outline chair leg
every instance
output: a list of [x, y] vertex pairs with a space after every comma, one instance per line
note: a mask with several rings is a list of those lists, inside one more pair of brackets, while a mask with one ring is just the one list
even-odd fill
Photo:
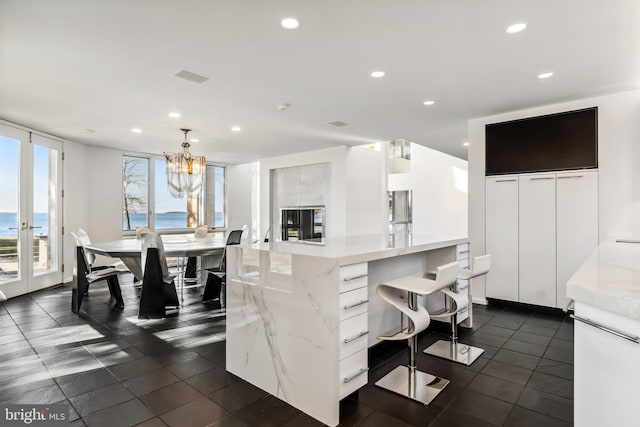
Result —
[[76, 260], [76, 272], [74, 275], [74, 285], [72, 291], [72, 305], [71, 309], [74, 314], [79, 314], [83, 298], [88, 290], [89, 284], [85, 275], [88, 269], [84, 260], [83, 247], [79, 246], [76, 249], [75, 262]]
[[[140, 297], [138, 318], [162, 318], [166, 317], [166, 305], [165, 301], [167, 296], [166, 285], [163, 280], [162, 271], [158, 260], [157, 249], [150, 248], [147, 254], [147, 258], [142, 285]], [[177, 292], [174, 300], [177, 300]]]
[[[402, 366], [401, 364], [374, 384], [377, 386], [386, 389], [400, 395], [422, 403], [427, 406], [449, 383], [448, 380], [420, 371], [416, 368], [417, 333], [408, 339], [408, 366]], [[416, 295], [409, 292], [408, 299], [409, 306], [412, 310], [416, 310]], [[414, 326], [409, 320], [409, 327], [410, 329]]]
[[107, 281], [110, 292], [115, 301], [113, 308], [120, 311], [124, 310], [124, 302], [122, 297], [121, 290], [119, 283], [118, 277], [114, 275], [115, 276], [107, 277]]
[[222, 278], [215, 274], [210, 273], [208, 276], [203, 295], [202, 300], [203, 303], [209, 303], [213, 304], [214, 308], [223, 308], [223, 299], [222, 294], [223, 282]]
[[168, 284], [164, 283], [164, 303], [165, 307], [168, 306], [173, 307], [177, 307], [180, 305], [176, 289], [174, 282]]

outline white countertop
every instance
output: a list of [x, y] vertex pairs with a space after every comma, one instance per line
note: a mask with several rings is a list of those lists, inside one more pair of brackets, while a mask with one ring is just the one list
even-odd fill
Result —
[[467, 243], [469, 239], [465, 236], [440, 235], [436, 234], [413, 236], [409, 239], [397, 237], [394, 246], [389, 245], [388, 236], [381, 235], [366, 235], [336, 238], [327, 238], [323, 245], [299, 242], [279, 242], [259, 243], [248, 245], [241, 245], [241, 247], [263, 250], [267, 251], [338, 259], [340, 264], [344, 265], [386, 258], [452, 246], [462, 243]]
[[587, 304], [628, 317], [640, 320], [640, 243], [622, 243], [612, 240], [601, 243], [574, 275], [567, 281], [567, 296], [575, 301]]

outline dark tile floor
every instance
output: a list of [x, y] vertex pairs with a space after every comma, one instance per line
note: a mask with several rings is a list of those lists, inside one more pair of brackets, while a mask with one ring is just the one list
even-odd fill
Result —
[[[312, 426], [321, 424], [299, 411], [225, 371], [225, 320], [221, 313], [200, 303], [198, 289], [185, 290], [185, 304], [177, 316], [161, 320], [139, 321], [136, 316], [137, 292], [125, 275], [122, 279], [126, 306], [122, 313], [109, 310], [106, 286], [97, 283], [83, 303], [84, 314], [77, 316], [70, 312], [71, 288], [64, 286], [16, 298], [0, 305], [0, 402], [32, 404], [67, 403], [72, 425], [107, 426]], [[341, 403], [341, 426], [518, 426], [569, 426], [573, 420], [573, 322], [561, 312], [510, 305], [492, 304], [488, 306], [474, 306], [475, 326], [472, 331], [461, 329], [463, 341], [485, 349], [484, 355], [469, 368], [419, 353], [417, 368], [450, 379], [450, 384], [430, 406], [423, 406], [374, 386], [375, 381], [407, 358], [405, 345], [375, 347], [370, 354], [370, 382], [356, 394]], [[446, 327], [432, 327], [420, 336], [420, 349], [445, 336]]]

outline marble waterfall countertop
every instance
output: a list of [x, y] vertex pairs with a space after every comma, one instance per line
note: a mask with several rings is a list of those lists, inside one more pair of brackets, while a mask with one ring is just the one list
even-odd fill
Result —
[[313, 243], [280, 241], [264, 243], [265, 242], [243, 245], [245, 247], [273, 252], [338, 259], [340, 265], [345, 265], [363, 262], [447, 247], [468, 242], [468, 238], [464, 236], [440, 235], [436, 234], [424, 235], [415, 235], [408, 238], [404, 236], [398, 236], [392, 241], [386, 235], [365, 235], [335, 238], [326, 238], [324, 244]]
[[609, 240], [601, 243], [572, 277], [567, 281], [567, 296], [573, 300], [593, 306], [631, 318], [640, 320], [640, 241], [636, 243], [624, 242], [618, 242], [614, 240]]

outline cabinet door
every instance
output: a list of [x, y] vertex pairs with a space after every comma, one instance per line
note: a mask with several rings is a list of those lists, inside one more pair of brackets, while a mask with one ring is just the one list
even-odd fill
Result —
[[557, 174], [557, 212], [556, 216], [557, 240], [557, 307], [563, 308], [568, 304], [569, 300], [566, 295], [566, 282], [577, 270], [598, 245], [598, 173], [593, 171], [567, 173]]
[[556, 216], [555, 174], [542, 174], [529, 176], [520, 176], [519, 181], [519, 302], [551, 307], [556, 307]]
[[486, 253], [492, 254], [492, 266], [486, 277], [486, 297], [518, 302], [518, 177], [512, 177], [486, 178]]

